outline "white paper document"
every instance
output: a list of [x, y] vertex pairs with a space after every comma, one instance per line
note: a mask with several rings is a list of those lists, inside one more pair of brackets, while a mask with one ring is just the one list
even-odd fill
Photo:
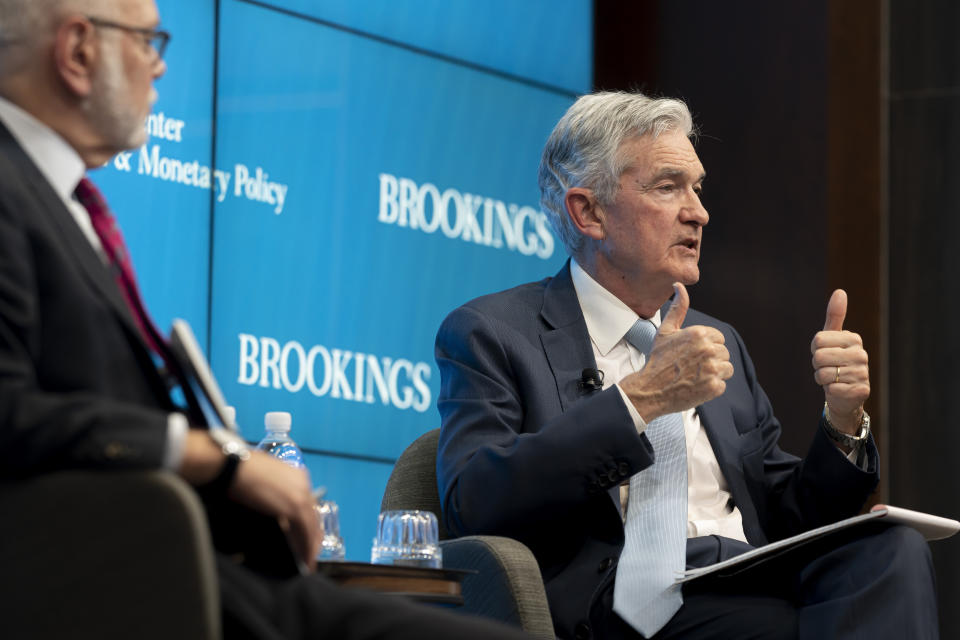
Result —
[[936, 540], [949, 537], [960, 531], [960, 521], [945, 518], [907, 509], [885, 505], [877, 505], [870, 512], [817, 528], [758, 548], [725, 561], [704, 567], [684, 571], [676, 580], [678, 584], [727, 570], [732, 573], [774, 557], [789, 550], [837, 531], [860, 525], [865, 522], [877, 520], [907, 525], [917, 529], [928, 540]]
[[222, 426], [236, 432], [237, 428], [226, 419], [226, 401], [189, 323], [181, 319], [174, 319], [170, 334], [169, 346], [172, 354], [177, 360], [191, 389], [184, 389], [185, 393], [189, 392], [193, 394], [208, 426], [214, 428]]

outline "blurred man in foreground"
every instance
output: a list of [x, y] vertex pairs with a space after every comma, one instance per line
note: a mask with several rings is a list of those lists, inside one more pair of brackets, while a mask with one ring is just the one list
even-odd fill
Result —
[[438, 475], [446, 525], [453, 534], [500, 534], [524, 541], [539, 559], [557, 632], [564, 638], [758, 638], [937, 637], [930, 552], [920, 534], [905, 527], [869, 526], [790, 554], [730, 579], [710, 579], [681, 588], [673, 582], [685, 568], [710, 565], [782, 538], [856, 514], [877, 482], [877, 455], [863, 404], [869, 394], [868, 358], [858, 335], [843, 330], [847, 294], [836, 290], [827, 305], [825, 325], [812, 342], [814, 376], [827, 401], [806, 458], [800, 460], [778, 449], [780, 430], [740, 336], [728, 325], [690, 308], [686, 285], [697, 283], [703, 230], [710, 219], [700, 200], [706, 173], [690, 141], [694, 127], [685, 103], [624, 92], [581, 96], [558, 123], [544, 148], [539, 175], [541, 202], [572, 258], [555, 277], [474, 300], [450, 313], [438, 332], [436, 354], [442, 377], [438, 406], [442, 417]]
[[[158, 28], [159, 18], [154, 0], [0, 0], [0, 477], [13, 478], [70, 468], [119, 469], [169, 469], [199, 489], [209, 504], [232, 504], [269, 517], [283, 526], [295, 554], [312, 566], [321, 537], [307, 475], [260, 452], [248, 450], [242, 439], [192, 427], [170, 400], [166, 376], [153, 364], [156, 358], [175, 371], [167, 346], [144, 309], [123, 243], [106, 203], [84, 173], [105, 163], [116, 153], [145, 143], [145, 121], [156, 93], [152, 83], [167, 70], [161, 56], [169, 36]], [[218, 560], [225, 635], [301, 637], [414, 638], [429, 633], [459, 637], [510, 636], [511, 631], [392, 600], [341, 590], [320, 577], [268, 580], [222, 556]], [[21, 633], [5, 616], [4, 632]]]

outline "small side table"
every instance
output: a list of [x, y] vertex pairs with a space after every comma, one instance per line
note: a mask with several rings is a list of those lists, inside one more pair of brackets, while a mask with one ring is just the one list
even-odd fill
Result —
[[417, 601], [452, 606], [463, 606], [462, 587], [463, 578], [473, 572], [454, 569], [441, 569], [387, 565], [379, 565], [356, 562], [317, 562], [317, 572], [342, 586], [349, 588], [361, 588], [404, 597]]

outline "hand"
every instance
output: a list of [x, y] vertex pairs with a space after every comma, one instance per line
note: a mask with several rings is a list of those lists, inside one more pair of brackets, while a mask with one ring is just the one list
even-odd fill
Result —
[[312, 569], [323, 538], [308, 475], [304, 470], [294, 468], [263, 452], [251, 450], [251, 457], [239, 464], [236, 475], [228, 493], [231, 499], [256, 511], [275, 517], [285, 531], [294, 551]]
[[812, 360], [815, 381], [823, 387], [830, 414], [831, 423], [839, 430], [852, 435], [857, 432], [863, 411], [863, 404], [870, 395], [868, 356], [859, 335], [842, 329], [847, 309], [847, 296], [844, 290], [835, 290], [828, 303], [824, 328], [815, 335], [811, 344]]
[[650, 355], [643, 369], [620, 380], [620, 386], [631, 399], [641, 416], [648, 422], [660, 416], [693, 408], [722, 394], [726, 387], [725, 381], [734, 374], [722, 333], [716, 329], [704, 326], [681, 327], [689, 307], [689, 297], [684, 285], [678, 282], [673, 285], [676, 293], [673, 302], [657, 333]]

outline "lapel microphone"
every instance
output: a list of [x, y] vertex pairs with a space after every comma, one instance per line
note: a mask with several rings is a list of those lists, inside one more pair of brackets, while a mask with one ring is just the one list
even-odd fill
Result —
[[579, 388], [583, 391], [594, 391], [601, 390], [604, 378], [604, 371], [594, 368], [584, 368], [581, 373], [581, 377], [578, 383]]

